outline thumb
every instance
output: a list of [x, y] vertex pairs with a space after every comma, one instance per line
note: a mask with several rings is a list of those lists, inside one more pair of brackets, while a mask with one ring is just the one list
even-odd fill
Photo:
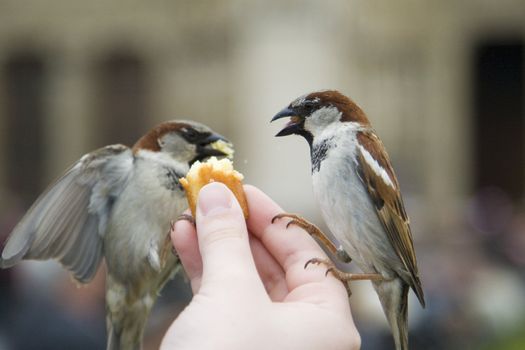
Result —
[[220, 293], [231, 297], [237, 293], [246, 292], [246, 288], [255, 289], [264, 289], [257, 272], [249, 244], [248, 233], [242, 210], [233, 193], [222, 183], [214, 182], [205, 186], [200, 190], [198, 200], [196, 218], [198, 243], [203, 265], [201, 287], [198, 293], [210, 293], [215, 294]]

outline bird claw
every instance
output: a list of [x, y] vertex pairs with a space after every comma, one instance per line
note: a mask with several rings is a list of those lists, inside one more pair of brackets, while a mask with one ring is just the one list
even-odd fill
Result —
[[297, 224], [297, 221], [296, 220], [292, 220], [288, 222], [286, 226], [286, 230], [287, 229], [291, 226], [289, 225], [296, 224]]
[[349, 285], [349, 281], [362, 280], [369, 280], [374, 281], [383, 280], [382, 274], [376, 273], [365, 273], [359, 274], [349, 273], [342, 271], [337, 268], [333, 262], [327, 259], [316, 258], [312, 258], [306, 262], [304, 267], [305, 269], [311, 264], [320, 265], [324, 265], [328, 268], [325, 272], [325, 276], [331, 273], [336, 279], [340, 280], [344, 284], [349, 296], [352, 294]]
[[305, 269], [311, 264], [318, 265], [322, 264], [327, 265], [327, 266], [331, 264], [330, 260], [317, 258], [313, 258], [311, 259], [310, 259], [305, 263], [304, 268]]
[[[178, 216], [177, 221], [184, 220], [189, 222], [194, 226], [196, 226], [196, 222], [194, 217], [192, 215], [188, 214], [182, 214]], [[173, 227], [172, 228], [173, 230]]]
[[333, 271], [334, 271], [335, 267], [333, 263], [329, 260], [327, 259], [313, 258], [309, 260], [308, 260], [305, 265], [304, 268], [306, 269], [308, 265], [312, 264], [319, 265], [325, 265], [327, 268], [325, 272], [325, 276], [328, 276], [329, 273]]
[[328, 267], [326, 271], [325, 272], [325, 277], [327, 277], [329, 273], [333, 271], [333, 269], [331, 266], [329, 269]]
[[287, 217], [290, 217], [290, 215], [296, 216], [293, 214], [281, 213], [276, 215], [272, 218], [271, 223], [274, 224], [276, 220]]
[[291, 225], [295, 225], [301, 228], [307, 232], [311, 236], [316, 238], [320, 244], [330, 251], [339, 260], [344, 263], [348, 263], [352, 260], [342, 247], [336, 247], [332, 241], [315, 225], [309, 222], [303, 218], [298, 215], [294, 214], [285, 213], [281, 213], [274, 216], [271, 221], [272, 225], [277, 220], [283, 218], [287, 218], [292, 219], [285, 225], [287, 230]]
[[287, 218], [292, 219], [285, 225], [287, 230], [291, 225], [295, 225], [305, 230], [310, 235], [315, 237], [324, 236], [324, 235], [317, 227], [298, 215], [296, 214], [285, 213], [281, 213], [274, 216], [271, 221], [272, 225], [278, 219]]
[[327, 268], [325, 272], [325, 277], [327, 277], [329, 273], [333, 274], [335, 278], [339, 279], [343, 284], [347, 292], [349, 298], [352, 294], [348, 281], [342, 280], [340, 279], [338, 274], [336, 273], [339, 271], [331, 261], [327, 259], [316, 258], [312, 258], [307, 261], [304, 267], [306, 269], [307, 266], [311, 264], [319, 265], [323, 265], [327, 266]]
[[178, 258], [179, 256], [175, 248], [171, 243], [171, 232], [175, 230], [175, 223], [180, 220], [184, 220], [188, 221], [194, 226], [196, 225], [195, 220], [192, 215], [186, 214], [183, 214], [179, 215], [176, 221], [170, 220], [170, 231], [168, 232], [167, 239], [170, 243], [171, 247], [171, 251], [174, 256]]

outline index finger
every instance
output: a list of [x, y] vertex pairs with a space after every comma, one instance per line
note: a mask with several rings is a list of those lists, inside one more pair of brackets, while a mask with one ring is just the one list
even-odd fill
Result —
[[247, 222], [250, 233], [256, 236], [264, 245], [280, 265], [286, 273], [286, 278], [289, 290], [308, 283], [323, 282], [338, 282], [333, 276], [325, 276], [326, 269], [321, 267], [312, 267], [304, 268], [306, 262], [312, 258], [320, 258], [327, 259], [326, 255], [313, 238], [303, 230], [293, 225], [286, 229], [287, 220], [281, 220], [272, 224], [272, 217], [284, 211], [276, 203], [260, 190], [250, 185], [244, 187], [249, 206], [249, 218]]

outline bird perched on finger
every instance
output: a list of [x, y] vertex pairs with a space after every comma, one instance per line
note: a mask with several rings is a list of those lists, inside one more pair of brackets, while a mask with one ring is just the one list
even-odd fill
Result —
[[337, 247], [315, 226], [298, 216], [290, 214], [282, 214], [274, 218], [290, 217], [291, 223], [303, 227], [312, 235], [317, 237], [338, 257], [348, 257], [355, 262], [364, 274], [351, 274], [340, 271], [329, 261], [314, 258], [308, 262], [326, 265], [334, 275], [345, 282], [361, 279], [371, 280], [380, 300], [384, 312], [392, 330], [396, 350], [408, 350], [407, 301], [409, 289], [413, 289], [423, 308], [425, 304], [408, 217], [405, 210], [398, 181], [385, 148], [373, 129], [365, 113], [351, 100], [337, 91], [320, 91], [299, 97], [273, 117], [272, 121], [287, 117], [291, 119], [276, 136], [296, 134], [305, 138], [310, 147], [313, 190], [326, 224], [341, 245]]
[[107, 146], [87, 154], [82, 157], [39, 197], [11, 233], [1, 254], [0, 263], [1, 268], [8, 268], [23, 260], [36, 260], [55, 259], [70, 271], [75, 280], [81, 283], [88, 283], [94, 276], [103, 258], [107, 267], [106, 296], [106, 312], [108, 336], [107, 349], [140, 349], [146, 320], [159, 293], [167, 281], [173, 277], [180, 267], [178, 259], [171, 252], [171, 242], [168, 235], [171, 220], [180, 215], [187, 207], [184, 191], [179, 183], [179, 178], [184, 177], [193, 162], [212, 156], [232, 156], [233, 150], [229, 142], [206, 126], [192, 121], [169, 121], [156, 126], [137, 141], [132, 148], [119, 144]]

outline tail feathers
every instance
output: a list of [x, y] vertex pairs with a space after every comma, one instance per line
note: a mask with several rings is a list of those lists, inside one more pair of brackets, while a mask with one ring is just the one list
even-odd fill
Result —
[[396, 350], [408, 350], [408, 317], [407, 313], [408, 309], [408, 298], [409, 286], [399, 279], [393, 279], [395, 280], [378, 282], [374, 283], [374, 286], [379, 296], [383, 310], [390, 326], [393, 336]]
[[114, 330], [112, 326], [108, 326], [107, 345], [106, 350], [120, 350], [121, 348], [120, 341], [120, 337]]
[[143, 326], [143, 322], [139, 325], [134, 325], [135, 327], [128, 324], [124, 329], [117, 330], [114, 325], [108, 322], [107, 331], [107, 345], [106, 350], [141, 350], [142, 346]]
[[425, 308], [426, 305], [425, 300], [424, 293], [423, 291], [421, 282], [418, 276], [414, 276], [413, 279], [412, 288], [418, 299], [422, 307]]

